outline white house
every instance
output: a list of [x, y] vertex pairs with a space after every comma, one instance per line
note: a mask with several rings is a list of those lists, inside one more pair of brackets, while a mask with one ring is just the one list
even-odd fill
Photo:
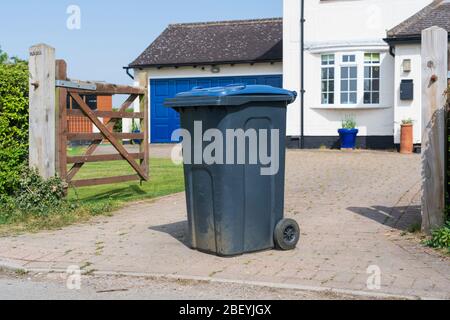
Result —
[[[400, 124], [403, 119], [411, 118], [415, 122], [414, 143], [421, 143], [421, 106], [422, 96], [421, 83], [422, 79], [421, 70], [421, 31], [433, 26], [438, 26], [450, 32], [450, 1], [439, 0], [434, 2], [411, 17], [392, 29], [388, 31], [385, 41], [390, 45], [392, 54], [395, 56], [395, 84], [394, 88], [395, 114], [395, 143], [398, 144], [400, 140]], [[412, 97], [404, 94], [408, 92], [408, 86], [412, 86]], [[406, 86], [406, 90], [402, 90], [403, 87]]]
[[[338, 145], [338, 135], [337, 131], [346, 115], [352, 115], [356, 120], [360, 131], [358, 145], [362, 147], [375, 148], [392, 148], [395, 142], [399, 143], [398, 130], [394, 130], [396, 122], [405, 117], [413, 117], [420, 125], [419, 113], [415, 109], [420, 102], [420, 97], [417, 93], [414, 102], [414, 110], [398, 111], [404, 104], [398, 100], [399, 79], [395, 79], [398, 66], [389, 45], [383, 39], [387, 37], [387, 32], [431, 3], [431, 0], [363, 0], [357, 1], [341, 0], [305, 0], [304, 45], [304, 128], [304, 143], [306, 148], [314, 148], [322, 146], [332, 147]], [[301, 91], [301, 0], [284, 0], [284, 88]], [[300, 143], [302, 128], [301, 113], [301, 103], [299, 99], [288, 111], [288, 135], [292, 145], [296, 146]], [[421, 68], [414, 68], [415, 73]], [[421, 137], [416, 137], [418, 143]], [[416, 91], [420, 90], [416, 84]]]
[[[391, 149], [400, 141], [399, 129], [401, 120], [410, 118], [415, 120], [415, 143], [421, 143], [420, 31], [435, 24], [450, 30], [450, 6], [446, 0], [304, 0], [304, 14], [305, 20], [303, 30], [301, 21], [302, 11], [301, 0], [284, 0], [284, 18], [179, 24], [170, 25], [127, 69], [133, 69], [136, 77], [144, 76], [149, 82], [150, 97], [149, 106], [151, 134], [151, 143], [170, 143], [172, 132], [180, 126], [177, 113], [162, 106], [165, 99], [198, 86], [208, 87], [240, 83], [253, 84], [267, 84], [301, 92], [302, 86], [301, 80], [302, 70], [304, 75], [304, 99], [299, 99], [288, 108], [287, 137], [289, 147], [296, 148], [302, 145], [307, 148], [336, 147], [339, 143], [338, 131], [344, 118], [349, 115], [355, 118], [359, 129], [358, 148]], [[304, 63], [302, 64], [302, 42], [304, 49]]]

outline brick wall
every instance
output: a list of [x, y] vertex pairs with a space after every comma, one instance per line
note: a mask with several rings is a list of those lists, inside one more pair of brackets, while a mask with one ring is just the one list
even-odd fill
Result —
[[[91, 121], [86, 117], [68, 117], [68, 126], [69, 132], [74, 133], [93, 133], [93, 125]], [[112, 111], [112, 96], [97, 96], [97, 111]], [[73, 101], [69, 101], [69, 107], [71, 110]], [[105, 123], [110, 120], [105, 118], [103, 121]]]

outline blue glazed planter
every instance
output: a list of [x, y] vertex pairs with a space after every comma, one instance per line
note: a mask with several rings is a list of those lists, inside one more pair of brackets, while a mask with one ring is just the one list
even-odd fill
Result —
[[356, 147], [356, 138], [359, 131], [358, 129], [342, 129], [338, 130], [340, 136], [341, 142], [341, 149], [355, 149]]
[[[142, 140], [138, 139], [133, 139], [133, 141], [132, 139], [133, 143], [137, 145], [141, 144]], [[140, 130], [133, 130], [132, 133], [141, 133]]]

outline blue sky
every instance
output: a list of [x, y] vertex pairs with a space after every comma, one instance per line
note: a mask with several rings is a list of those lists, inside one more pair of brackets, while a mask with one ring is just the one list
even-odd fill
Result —
[[[139, 55], [164, 29], [170, 23], [275, 17], [282, 17], [282, 0], [228, 0], [224, 1], [206, 0], [132, 0], [122, 1], [100, 0], [15, 0], [13, 1], [2, 1], [0, 5], [2, 16], [0, 20], [0, 47], [11, 55], [27, 58], [28, 48], [35, 43], [46, 43], [56, 48], [58, 58], [65, 58], [69, 65], [69, 76], [80, 80], [101, 80], [116, 83], [131, 83], [122, 68]], [[70, 30], [65, 26], [69, 15], [65, 12], [71, 4], [81, 7], [81, 30]]]

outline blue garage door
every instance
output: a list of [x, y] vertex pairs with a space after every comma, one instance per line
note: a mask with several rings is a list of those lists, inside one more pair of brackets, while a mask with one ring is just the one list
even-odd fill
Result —
[[195, 87], [205, 87], [203, 88], [222, 86], [241, 83], [250, 85], [254, 84], [269, 85], [282, 88], [282, 75], [272, 75], [270, 76], [259, 76], [225, 77], [203, 78], [175, 79], [165, 79], [151, 80], [150, 84], [151, 92], [151, 143], [170, 143], [172, 134], [175, 130], [180, 128], [180, 121], [178, 113], [168, 108], [164, 107], [164, 100], [173, 97], [178, 93], [188, 91]]

